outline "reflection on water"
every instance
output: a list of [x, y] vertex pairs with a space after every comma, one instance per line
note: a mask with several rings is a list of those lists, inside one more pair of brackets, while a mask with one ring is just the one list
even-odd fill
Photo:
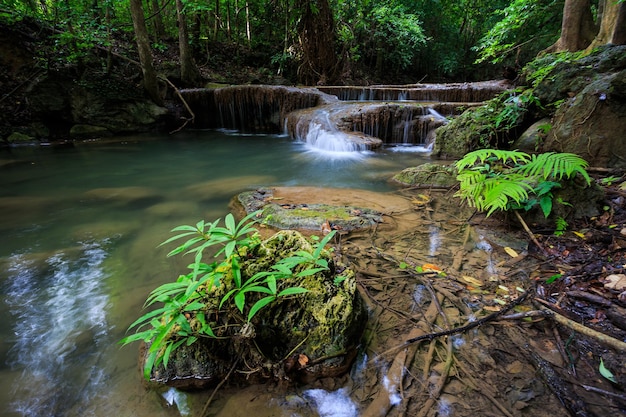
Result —
[[[291, 142], [282, 137], [232, 135], [216, 132], [189, 132], [173, 137], [147, 141], [129, 138], [123, 142], [85, 145], [70, 149], [15, 148], [0, 153], [1, 180], [0, 197], [0, 294], [0, 387], [0, 414], [11, 416], [171, 416], [173, 411], [166, 403], [176, 404], [184, 410], [183, 399], [173, 393], [164, 395], [144, 392], [137, 368], [137, 346], [119, 348], [116, 344], [130, 323], [140, 314], [143, 301], [152, 288], [176, 277], [188, 260], [166, 259], [167, 248], [156, 248], [175, 226], [225, 216], [231, 196], [241, 191], [259, 186], [288, 185], [308, 185], [388, 191], [392, 188], [387, 181], [393, 174], [406, 167], [418, 165], [426, 160], [419, 154], [386, 150], [358, 153], [358, 158], [342, 159], [328, 153], [308, 153], [304, 144]], [[323, 393], [310, 393], [311, 401], [324, 405]], [[190, 407], [203, 407], [190, 397]]]

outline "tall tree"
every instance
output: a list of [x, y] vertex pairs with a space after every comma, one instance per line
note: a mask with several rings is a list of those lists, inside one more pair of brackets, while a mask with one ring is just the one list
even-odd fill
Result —
[[144, 88], [152, 100], [159, 105], [163, 105], [163, 99], [160, 93], [159, 88], [157, 74], [153, 64], [153, 60], [147, 28], [143, 9], [142, 0], [130, 0], [130, 8], [135, 34], [143, 77], [143, 84]]
[[600, 28], [591, 45], [589, 45], [588, 50], [590, 50], [600, 45], [608, 43], [619, 44], [626, 44], [626, 3], [615, 0], [604, 0], [600, 2], [601, 18]]
[[544, 52], [552, 52], [569, 51], [571, 52], [583, 50], [589, 46], [593, 40], [597, 32], [591, 9], [591, 0], [565, 0], [563, 11], [561, 34], [558, 40]]
[[299, 0], [298, 5], [301, 12], [301, 18], [298, 25], [299, 42], [303, 53], [303, 59], [299, 71], [299, 81], [305, 84], [325, 84], [334, 82], [339, 68], [337, 56], [335, 50], [336, 40], [333, 13], [327, 0]]
[[177, 15], [178, 21], [179, 47], [179, 55], [181, 70], [181, 80], [185, 85], [192, 86], [198, 82], [200, 78], [200, 74], [193, 58], [192, 49], [189, 43], [189, 38], [186, 17], [183, 4], [181, 0], [176, 0]]

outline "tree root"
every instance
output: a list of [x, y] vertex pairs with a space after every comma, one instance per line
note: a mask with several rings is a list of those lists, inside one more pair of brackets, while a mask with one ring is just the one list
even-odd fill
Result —
[[418, 412], [417, 417], [425, 417], [432, 407], [437, 401], [442, 392], [448, 378], [450, 370], [452, 366], [454, 360], [454, 356], [452, 348], [452, 343], [448, 340], [446, 343], [446, 361], [443, 368], [442, 372], [437, 382], [434, 387], [430, 391], [430, 396], [426, 402], [422, 406], [419, 413]]

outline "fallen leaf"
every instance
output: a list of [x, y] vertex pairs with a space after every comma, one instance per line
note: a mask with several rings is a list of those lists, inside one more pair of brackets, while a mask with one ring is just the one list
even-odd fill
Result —
[[574, 234], [582, 239], [586, 238], [585, 237], [584, 233], [579, 232], [575, 231], [573, 231]]
[[430, 272], [441, 272], [442, 270], [441, 268], [436, 265], [429, 263], [425, 263], [427, 264], [423, 264], [422, 267], [423, 271]]
[[479, 287], [483, 285], [484, 285], [483, 282], [477, 279], [470, 276], [465, 276], [466, 275], [462, 276], [462, 278], [464, 281], [475, 286]]
[[604, 287], [608, 289], [614, 289], [612, 290], [622, 291], [626, 290], [626, 274], [613, 274], [606, 277], [604, 281]]
[[515, 258], [519, 256], [519, 254], [513, 249], [509, 247], [504, 247], [504, 251], [510, 256], [513, 258]]
[[303, 354], [299, 354], [298, 359], [298, 363], [299, 363], [301, 367], [305, 367], [308, 363], [309, 362], [309, 358], [305, 355]]
[[516, 360], [507, 366], [506, 369], [508, 373], [515, 374], [520, 373], [523, 369], [523, 365], [520, 361]]
[[611, 371], [606, 368], [603, 362], [603, 358], [600, 358], [600, 362], [599, 371], [602, 376], [608, 380], [614, 383], [618, 383], [617, 382], [614, 376]]

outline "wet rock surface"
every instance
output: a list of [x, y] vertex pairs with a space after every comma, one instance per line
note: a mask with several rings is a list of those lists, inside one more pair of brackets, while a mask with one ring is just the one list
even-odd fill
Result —
[[546, 151], [570, 152], [578, 154], [587, 160], [591, 166], [613, 167], [626, 168], [626, 147], [618, 132], [623, 132], [626, 128], [626, 120], [622, 116], [626, 110], [626, 46], [605, 45], [582, 59], [557, 65], [550, 75], [534, 89], [535, 93], [543, 103], [553, 103], [563, 99], [563, 104], [559, 106], [552, 120], [553, 128], [548, 134], [542, 149]]
[[242, 193], [236, 198], [248, 214], [260, 210], [264, 210], [263, 215], [265, 217], [264, 224], [280, 229], [300, 229], [321, 231], [326, 227], [329, 231], [333, 229], [337, 230], [348, 231], [371, 228], [382, 222], [383, 213], [365, 207], [349, 206], [343, 206], [321, 203], [295, 203], [281, 201], [281, 198], [274, 195], [274, 190], [269, 188], [263, 188], [253, 191]]
[[[182, 346], [173, 353], [166, 369], [161, 365], [152, 371], [151, 381], [185, 389], [195, 389], [217, 384], [235, 372], [231, 379], [252, 382], [265, 382], [269, 380], [310, 382], [319, 378], [339, 376], [347, 372], [355, 356], [366, 318], [364, 305], [356, 287], [356, 278], [351, 270], [334, 262], [332, 253], [323, 250], [323, 258], [329, 262], [329, 269], [309, 276], [293, 277], [279, 281], [278, 292], [286, 287], [299, 286], [307, 289], [308, 293], [278, 299], [258, 312], [249, 323], [242, 322], [239, 312], [232, 307], [218, 307], [220, 300], [233, 286], [232, 281], [224, 279], [222, 285], [213, 288], [211, 297], [206, 300], [206, 316], [217, 320], [212, 325], [217, 338], [204, 338], [189, 346]], [[295, 256], [298, 251], [313, 252], [313, 246], [309, 240], [296, 231], [281, 231], [262, 242], [241, 264], [242, 279], [245, 280], [260, 271], [268, 270], [279, 259]], [[254, 302], [264, 294], [248, 293], [248, 299]], [[194, 318], [190, 317], [190, 325], [194, 327]]]

